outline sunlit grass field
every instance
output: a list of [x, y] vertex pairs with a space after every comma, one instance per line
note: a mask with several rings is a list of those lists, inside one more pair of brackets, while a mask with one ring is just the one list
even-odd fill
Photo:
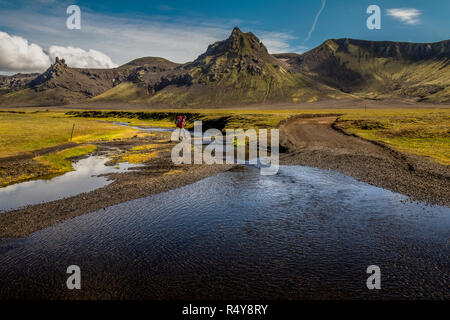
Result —
[[450, 109], [418, 110], [373, 110], [369, 112], [355, 112], [347, 113], [339, 119], [339, 126], [348, 131], [370, 140], [374, 140], [383, 142], [398, 150], [414, 154], [428, 157], [440, 163], [450, 165]]
[[[417, 108], [405, 109], [392, 109], [369, 109], [365, 110], [357, 109], [285, 110], [260, 110], [210, 109], [200, 109], [166, 110], [166, 112], [185, 114], [201, 114], [198, 120], [208, 121], [224, 117], [229, 117], [226, 121], [226, 128], [240, 128], [244, 129], [255, 128], [274, 128], [282, 121], [294, 115], [301, 114], [339, 114], [339, 125], [346, 130], [367, 139], [384, 142], [391, 147], [400, 151], [427, 157], [442, 164], [450, 164], [450, 108], [424, 109]], [[138, 125], [152, 125], [173, 126], [172, 119], [158, 120], [146, 120], [113, 118], [109, 121], [126, 121]], [[192, 128], [192, 121], [188, 127]]]
[[207, 121], [224, 119], [226, 128], [272, 128], [276, 126], [283, 120], [297, 114], [340, 114], [339, 125], [346, 130], [365, 138], [383, 142], [398, 150], [428, 157], [442, 164], [450, 164], [450, 108], [422, 109], [415, 108], [407, 109], [371, 109], [366, 110], [356, 109], [286, 110], [261, 110], [211, 109], [168, 109], [163, 112], [168, 114], [165, 118], [160, 116], [153, 119], [140, 119], [134, 116], [133, 112], [161, 113], [161, 110], [127, 111], [128, 116], [102, 117], [77, 117], [66, 114], [68, 110], [57, 110], [36, 112], [28, 111], [24, 114], [0, 112], [0, 158], [69, 142], [73, 123], [75, 126], [73, 141], [79, 143], [84, 143], [101, 139], [107, 140], [125, 138], [135, 135], [136, 131], [130, 128], [114, 125], [112, 121], [126, 122], [132, 125], [173, 127], [174, 114], [188, 114], [188, 128], [193, 127], [193, 120]]
[[73, 125], [75, 124], [72, 141], [78, 143], [83, 143], [95, 140], [107, 140], [124, 138], [128, 138], [136, 134], [136, 130], [130, 128], [117, 126], [110, 123], [104, 123], [97, 121], [91, 121], [80, 118], [71, 118], [66, 116], [64, 112], [52, 112], [36, 112], [18, 113], [0, 112], [0, 157], [12, 156], [37, 150], [49, 147], [57, 146], [71, 141], [71, 137]]

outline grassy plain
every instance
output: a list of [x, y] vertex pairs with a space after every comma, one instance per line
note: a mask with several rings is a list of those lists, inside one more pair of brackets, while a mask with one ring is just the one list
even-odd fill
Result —
[[80, 118], [73, 118], [66, 116], [64, 112], [57, 112], [53, 111], [49, 112], [32, 112], [20, 113], [0, 112], [0, 158], [26, 153], [45, 148], [57, 146], [66, 143], [70, 142], [73, 125], [75, 125], [72, 141], [78, 143], [84, 143], [96, 140], [108, 140], [126, 138], [132, 137], [137, 131], [133, 129], [125, 127], [121, 127], [108, 123], [103, 123], [96, 121], [90, 121]]
[[338, 122], [343, 129], [370, 140], [381, 141], [398, 150], [418, 155], [429, 157], [433, 160], [443, 164], [450, 164], [450, 108], [425, 109], [417, 108], [400, 109], [392, 108], [369, 109], [365, 110], [357, 109], [349, 109], [273, 110], [199, 109], [192, 108], [179, 110], [175, 109], [168, 109], [163, 112], [167, 115], [165, 119], [159, 110], [146, 110], [145, 114], [153, 112], [158, 115], [157, 119], [139, 119], [138, 112], [126, 112], [127, 117], [120, 116], [104, 118], [109, 121], [125, 121], [135, 125], [164, 126], [173, 126], [173, 118], [175, 114], [188, 114], [188, 128], [192, 128], [194, 120], [222, 122], [223, 128], [272, 128], [282, 121], [293, 115], [302, 114], [340, 114]]
[[348, 131], [370, 140], [381, 141], [400, 151], [428, 157], [442, 164], [450, 165], [450, 109], [445, 109], [423, 110], [419, 109], [413, 110], [372, 110], [369, 112], [359, 112], [345, 113], [339, 120], [339, 126]]
[[[13, 112], [0, 112], [0, 158], [25, 153], [30, 153], [35, 150], [59, 145], [69, 142], [73, 124], [75, 124], [73, 141], [81, 145], [61, 152], [48, 154], [35, 158], [39, 163], [49, 167], [51, 172], [59, 174], [72, 170], [71, 163], [67, 159], [92, 152], [96, 147], [87, 143], [100, 140], [126, 139], [136, 135], [137, 131], [131, 128], [112, 124], [113, 121], [125, 122], [135, 125], [173, 127], [174, 114], [188, 114], [188, 128], [192, 128], [195, 119], [216, 124], [223, 128], [272, 128], [292, 115], [305, 114], [340, 114], [337, 125], [345, 130], [367, 139], [383, 142], [397, 150], [427, 157], [442, 164], [450, 164], [450, 108], [422, 109], [403, 109], [387, 108], [365, 110], [357, 109], [273, 110], [200, 109], [163, 110], [128, 111], [124, 112], [107, 110], [101, 111], [94, 116], [87, 114], [67, 114], [67, 110]], [[151, 144], [132, 150], [119, 160], [137, 163], [159, 156]]]

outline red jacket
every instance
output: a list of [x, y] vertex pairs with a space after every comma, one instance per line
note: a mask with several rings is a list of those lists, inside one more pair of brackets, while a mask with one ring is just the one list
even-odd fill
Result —
[[178, 128], [184, 128], [185, 124], [186, 124], [186, 120], [185, 118], [181, 116], [177, 116], [175, 123]]

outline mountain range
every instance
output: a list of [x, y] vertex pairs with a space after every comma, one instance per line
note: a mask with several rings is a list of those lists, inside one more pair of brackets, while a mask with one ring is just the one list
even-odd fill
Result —
[[450, 103], [450, 40], [433, 43], [413, 43], [343, 39], [331, 39], [303, 54], [290, 53], [270, 54], [262, 42], [252, 32], [244, 33], [236, 27], [228, 39], [211, 44], [195, 61], [182, 64], [174, 63], [163, 58], [151, 57], [140, 58], [113, 69], [84, 69], [68, 67], [63, 59], [57, 59], [43, 74], [19, 74], [11, 76], [0, 76], [0, 106], [45, 106], [78, 103], [137, 103], [145, 105], [198, 107], [231, 106], [259, 103], [295, 103], [334, 99], [359, 98], [380, 100], [396, 98], [437, 103]]

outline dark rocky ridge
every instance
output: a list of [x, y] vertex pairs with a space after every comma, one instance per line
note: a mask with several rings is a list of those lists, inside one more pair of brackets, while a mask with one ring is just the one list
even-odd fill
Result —
[[[329, 39], [318, 47], [303, 54], [275, 54], [276, 57], [288, 63], [290, 72], [304, 73], [319, 81], [344, 92], [361, 94], [362, 97], [370, 97], [370, 93], [380, 98], [400, 97], [415, 98], [421, 100], [430, 100], [436, 102], [450, 102], [449, 93], [443, 91], [450, 86], [450, 40], [433, 43], [415, 43], [380, 41], [369, 41], [350, 39]], [[441, 93], [441, 96], [433, 97], [435, 93]]]
[[[205, 52], [192, 62], [180, 65], [161, 58], [148, 57], [137, 59], [115, 69], [80, 69], [68, 67], [63, 60], [58, 59], [50, 68], [40, 75], [0, 77], [0, 105], [44, 105], [67, 104], [92, 99], [103, 101], [116, 100], [127, 103], [132, 95], [134, 102], [150, 105], [185, 106], [208, 106], [232, 104], [315, 101], [327, 99], [359, 97], [372, 99], [403, 98], [435, 102], [450, 103], [450, 40], [427, 44], [380, 41], [369, 41], [349, 39], [329, 39], [318, 47], [303, 54], [288, 53], [271, 55], [261, 41], [252, 32], [244, 33], [236, 26], [228, 38], [210, 45]], [[133, 86], [122, 87], [127, 83]]]
[[39, 73], [33, 73], [27, 74], [19, 73], [14, 75], [8, 76], [4, 75], [0, 75], [0, 96], [2, 93], [4, 94], [19, 90], [24, 87], [30, 82], [38, 76], [39, 76]]
[[[194, 84], [206, 84], [220, 80], [225, 74], [230, 73], [231, 69], [237, 68], [239, 72], [248, 72], [253, 75], [259, 75], [263, 74], [264, 63], [281, 64], [278, 60], [269, 54], [267, 49], [254, 34], [250, 33], [245, 34], [240, 29], [236, 27], [228, 39], [211, 44], [207, 49], [205, 53], [199, 56], [195, 61], [179, 66], [168, 72], [161, 71], [161, 77], [148, 78], [148, 90], [152, 95], [171, 85], [180, 86], [190, 86]], [[200, 72], [191, 72], [197, 68], [200, 69]], [[222, 58], [222, 62], [217, 61]]]

